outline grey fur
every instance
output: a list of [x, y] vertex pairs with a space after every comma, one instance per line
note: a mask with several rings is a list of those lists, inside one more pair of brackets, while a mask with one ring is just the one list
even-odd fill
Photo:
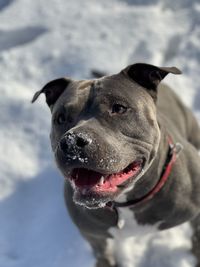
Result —
[[[180, 74], [179, 70], [175, 68], [160, 68], [145, 64], [135, 64], [128, 67], [118, 74], [87, 81], [75, 81], [71, 80], [66, 88], [56, 100], [51, 110], [52, 114], [52, 120], [51, 141], [57, 164], [64, 176], [68, 176], [73, 168], [82, 167], [100, 172], [104, 174], [116, 173], [122, 170], [136, 158], [145, 158], [144, 173], [133, 186], [131, 190], [120, 189], [118, 193], [110, 196], [103, 197], [84, 194], [75, 190], [67, 179], [65, 183], [65, 199], [70, 215], [82, 234], [90, 243], [97, 258], [97, 267], [110, 267], [105, 248], [106, 238], [111, 237], [107, 229], [117, 226], [117, 215], [115, 211], [106, 207], [106, 202], [115, 200], [125, 194], [127, 200], [136, 199], [146, 194], [159, 181], [165, 162], [169, 147], [167, 141], [169, 135], [173, 141], [182, 144], [183, 148], [163, 189], [148, 202], [131, 208], [138, 223], [153, 225], [160, 221], [160, 230], [170, 228], [192, 219], [196, 227], [194, 218], [200, 213], [200, 158], [198, 154], [200, 147], [200, 130], [198, 124], [191, 111], [184, 105], [173, 91], [165, 85], [158, 85], [163, 78], [169, 73]], [[109, 111], [109, 103], [118, 100], [130, 106], [128, 115], [115, 117]], [[68, 157], [60, 152], [60, 141], [67, 135], [73, 136], [73, 142], [65, 139], [67, 145]], [[61, 126], [55, 123], [57, 115], [61, 111], [66, 113], [66, 124]], [[83, 146], [77, 147], [74, 143], [76, 139], [92, 140]], [[192, 252], [198, 256], [197, 248], [199, 240], [195, 240]], [[40, 91], [34, 99], [39, 96]]]

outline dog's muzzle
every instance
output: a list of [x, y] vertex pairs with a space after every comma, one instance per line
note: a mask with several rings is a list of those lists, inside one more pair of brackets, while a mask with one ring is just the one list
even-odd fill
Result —
[[56, 160], [59, 167], [65, 177], [72, 185], [76, 192], [85, 196], [87, 195], [94, 198], [100, 198], [104, 195], [108, 196], [117, 194], [129, 186], [134, 179], [141, 173], [145, 164], [145, 160], [142, 155], [137, 155], [131, 160], [120, 165], [121, 156], [119, 151], [114, 150], [112, 146], [107, 143], [102, 143], [102, 138], [97, 134], [91, 131], [90, 132], [81, 130], [81, 132], [69, 131], [62, 136], [59, 143], [58, 148], [56, 151]]

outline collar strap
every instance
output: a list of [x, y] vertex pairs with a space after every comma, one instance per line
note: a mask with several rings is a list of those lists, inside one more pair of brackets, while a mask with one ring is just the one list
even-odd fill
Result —
[[107, 204], [108, 206], [112, 208], [123, 207], [133, 207], [137, 205], [138, 204], [144, 203], [148, 201], [154, 197], [163, 187], [168, 179], [171, 172], [172, 168], [178, 157], [183, 148], [183, 146], [179, 143], [174, 144], [170, 136], [167, 137], [169, 148], [168, 153], [164, 167], [162, 172], [161, 177], [155, 186], [145, 195], [140, 198], [133, 200], [128, 201], [123, 203], [115, 202], [111, 202]]

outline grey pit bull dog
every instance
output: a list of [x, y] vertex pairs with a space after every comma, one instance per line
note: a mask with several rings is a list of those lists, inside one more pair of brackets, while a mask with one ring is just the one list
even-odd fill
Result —
[[[180, 75], [181, 71], [174, 67], [160, 68], [149, 64], [137, 63], [127, 67], [117, 74], [96, 79], [79, 81], [68, 78], [61, 78], [50, 82], [34, 95], [32, 103], [36, 100], [41, 93], [45, 94], [47, 103], [52, 113], [52, 128], [50, 138], [57, 166], [65, 178], [65, 198], [70, 215], [84, 237], [90, 242], [97, 260], [97, 267], [122, 266], [130, 266], [120, 258], [116, 246], [123, 245], [127, 237], [171, 228], [197, 217], [193, 224], [196, 224], [200, 210], [200, 158], [198, 152], [200, 148], [200, 130], [197, 122], [189, 109], [185, 106], [171, 89], [164, 85], [159, 85], [162, 79], [170, 73]], [[193, 241], [193, 252], [198, 257], [198, 232], [196, 231]]]

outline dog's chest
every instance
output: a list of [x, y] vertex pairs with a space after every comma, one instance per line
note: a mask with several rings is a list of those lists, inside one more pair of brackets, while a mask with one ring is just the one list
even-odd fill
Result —
[[159, 222], [155, 225], [146, 224], [146, 225], [138, 223], [135, 217], [134, 213], [131, 209], [127, 208], [117, 208], [118, 216], [118, 222], [117, 227], [113, 227], [109, 229], [109, 233], [117, 238], [128, 238], [132, 236], [139, 236], [146, 235], [157, 232], [158, 230]]
[[[129, 267], [133, 266], [132, 252], [133, 250], [136, 252], [134, 262], [137, 261], [136, 257], [140, 258], [140, 256], [146, 247], [142, 245], [146, 243], [145, 240], [149, 239], [149, 236], [158, 231], [158, 227], [159, 223], [153, 226], [151, 225], [143, 225], [139, 224], [136, 220], [133, 212], [128, 208], [118, 208], [118, 214], [119, 218], [117, 227], [113, 227], [109, 229], [109, 233], [114, 237], [107, 239], [107, 252], [109, 256], [111, 264], [114, 265], [116, 262], [116, 258], [118, 263], [120, 262], [120, 266], [124, 266]], [[140, 249], [137, 251], [137, 247]], [[143, 240], [143, 243], [140, 241]]]
[[[148, 262], [148, 266], [152, 267], [159, 263], [159, 266], [165, 266], [169, 267], [181, 266], [183, 260], [185, 261], [187, 266], [191, 266], [190, 264], [195, 261], [193, 255], [189, 252], [191, 249], [191, 240], [192, 232], [188, 223], [165, 231], [159, 231], [158, 228], [160, 223], [153, 225], [140, 225], [135, 218], [134, 214], [129, 208], [119, 208], [120, 220], [119, 227], [113, 227], [109, 229], [109, 233], [114, 237], [107, 239], [106, 253], [111, 265], [118, 263], [120, 267], [133, 267], [141, 266], [143, 261]], [[159, 257], [161, 252], [164, 257]]]

